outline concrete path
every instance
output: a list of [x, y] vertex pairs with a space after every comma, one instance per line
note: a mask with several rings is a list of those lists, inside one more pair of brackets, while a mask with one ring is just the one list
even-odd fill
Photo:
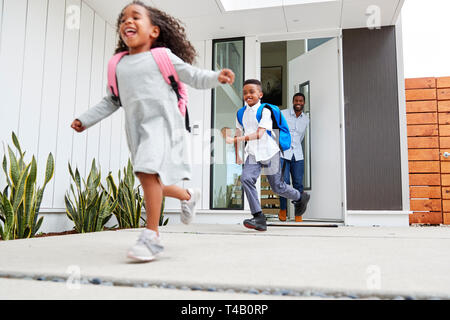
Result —
[[257, 299], [292, 299], [407, 298], [426, 299], [433, 298], [450, 299], [450, 227], [366, 228], [347, 227], [329, 228], [269, 227], [268, 231], [263, 233], [246, 229], [240, 225], [192, 225], [170, 224], [160, 229], [165, 250], [164, 255], [157, 261], [149, 263], [132, 263], [125, 256], [126, 249], [134, 243], [141, 230], [123, 230], [9, 241], [0, 241], [0, 299], [214, 299], [234, 300]]

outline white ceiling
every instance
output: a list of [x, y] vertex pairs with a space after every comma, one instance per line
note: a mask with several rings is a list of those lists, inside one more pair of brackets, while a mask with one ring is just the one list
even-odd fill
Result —
[[[263, 35], [316, 31], [334, 29], [342, 29], [366, 27], [369, 17], [366, 12], [370, 6], [378, 6], [382, 26], [395, 24], [405, 0], [331, 0], [314, 3], [302, 4], [290, 4], [298, 1], [286, 0], [279, 1], [283, 4], [266, 8], [225, 12], [220, 0], [143, 0], [148, 4], [156, 7], [180, 19], [185, 25], [189, 40], [200, 40], [242, 36]], [[124, 6], [131, 2], [131, 0], [83, 0], [111, 24], [115, 25], [117, 17]]]

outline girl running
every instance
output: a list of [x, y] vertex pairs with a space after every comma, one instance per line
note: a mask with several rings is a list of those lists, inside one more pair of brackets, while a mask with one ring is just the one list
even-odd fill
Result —
[[[185, 189], [174, 185], [183, 180], [189, 180], [191, 176], [191, 166], [184, 156], [189, 153], [184, 139], [185, 129], [184, 119], [179, 111], [177, 97], [171, 86], [165, 82], [150, 50], [157, 47], [166, 47], [167, 52], [181, 81], [197, 89], [207, 89], [223, 84], [234, 82], [234, 72], [226, 68], [217, 72], [198, 69], [192, 66], [196, 53], [191, 43], [187, 40], [185, 31], [178, 20], [163, 12], [140, 1], [133, 1], [122, 10], [117, 21], [117, 30], [119, 37], [116, 53], [129, 52], [120, 60], [116, 70], [118, 87], [120, 91], [120, 102], [124, 110], [126, 137], [135, 173], [143, 187], [147, 218], [147, 223], [136, 244], [128, 250], [127, 255], [131, 259], [141, 261], [150, 261], [163, 251], [158, 229], [162, 201], [163, 197], [172, 197], [181, 200], [181, 222], [189, 224], [195, 216], [195, 208], [200, 198], [200, 190]], [[71, 126], [76, 132], [81, 132], [109, 116], [119, 108], [120, 104], [109, 94], [98, 104], [75, 119]]]

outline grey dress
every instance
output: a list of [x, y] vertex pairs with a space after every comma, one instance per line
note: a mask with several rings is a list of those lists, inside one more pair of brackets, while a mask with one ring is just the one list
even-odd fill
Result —
[[[161, 73], [150, 51], [137, 54], [124, 56], [117, 66], [116, 71], [121, 102], [124, 110], [126, 137], [135, 173], [140, 172], [154, 174], [158, 174], [163, 184], [171, 185], [191, 178], [191, 172], [190, 153], [188, 141], [188, 134], [185, 128], [184, 118], [178, 108], [177, 98], [171, 86], [165, 82]], [[182, 82], [194, 88], [201, 89], [213, 88], [221, 84], [218, 80], [219, 72], [203, 70], [186, 63], [167, 49], [170, 58]], [[88, 128], [115, 112], [120, 106], [113, 101], [110, 94], [99, 103], [78, 117], [84, 127]]]

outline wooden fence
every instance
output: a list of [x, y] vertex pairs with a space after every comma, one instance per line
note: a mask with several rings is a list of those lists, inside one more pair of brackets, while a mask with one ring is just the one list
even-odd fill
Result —
[[450, 157], [444, 157], [445, 152], [450, 153], [450, 76], [441, 78], [422, 78], [406, 79], [406, 94], [408, 142], [411, 209], [413, 213], [410, 217], [410, 223], [430, 224], [434, 225], [443, 224], [450, 224]]

